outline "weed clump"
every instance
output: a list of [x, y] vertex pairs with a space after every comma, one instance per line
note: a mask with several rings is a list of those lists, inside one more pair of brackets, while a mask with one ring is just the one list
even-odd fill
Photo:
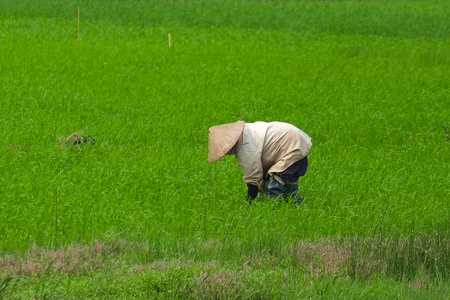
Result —
[[26, 152], [29, 150], [24, 147], [20, 145], [14, 144], [12, 144], [6, 147], [7, 152], [8, 151]]
[[92, 136], [88, 135], [86, 136], [79, 133], [74, 133], [69, 136], [60, 138], [57, 144], [58, 148], [65, 148], [74, 147], [78, 149], [80, 149], [85, 145], [89, 144], [90, 145], [95, 145], [96, 143], [96, 139]]

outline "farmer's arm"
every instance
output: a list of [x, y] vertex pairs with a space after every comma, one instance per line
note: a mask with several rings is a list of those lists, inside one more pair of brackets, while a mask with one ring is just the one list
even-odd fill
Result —
[[257, 197], [258, 193], [258, 186], [253, 185], [251, 184], [247, 184], [248, 189], [247, 198], [249, 200], [255, 199]]
[[256, 198], [258, 191], [258, 187], [260, 183], [260, 179], [263, 173], [263, 168], [261, 158], [264, 145], [265, 128], [265, 124], [246, 124], [246, 125], [236, 147], [236, 156], [239, 164], [243, 172], [243, 181], [247, 184], [248, 190], [247, 198], [252, 199]]
[[244, 147], [237, 154], [238, 163], [243, 171], [243, 181], [247, 184], [248, 190], [247, 198], [252, 199], [256, 198], [258, 193], [258, 189], [263, 172], [263, 168], [262, 163], [260, 157], [260, 153], [251, 147]]

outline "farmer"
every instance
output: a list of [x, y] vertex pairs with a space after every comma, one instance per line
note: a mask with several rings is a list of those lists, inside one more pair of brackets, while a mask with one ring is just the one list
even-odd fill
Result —
[[209, 163], [218, 160], [225, 155], [235, 155], [244, 175], [243, 179], [248, 188], [247, 198], [250, 202], [257, 197], [259, 191], [266, 196], [280, 196], [285, 197], [290, 196], [300, 203], [302, 199], [298, 192], [298, 179], [306, 173], [308, 165], [307, 155], [311, 147], [311, 138], [304, 132], [291, 124], [280, 122], [264, 122], [246, 123], [242, 121], [209, 127], [208, 156]]

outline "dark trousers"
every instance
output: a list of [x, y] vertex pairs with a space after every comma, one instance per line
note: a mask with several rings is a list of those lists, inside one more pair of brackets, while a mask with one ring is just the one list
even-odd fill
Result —
[[304, 176], [307, 170], [308, 166], [308, 161], [307, 156], [302, 159], [296, 162], [290, 166], [285, 170], [279, 174], [283, 180], [285, 180], [291, 182], [298, 181], [299, 177]]

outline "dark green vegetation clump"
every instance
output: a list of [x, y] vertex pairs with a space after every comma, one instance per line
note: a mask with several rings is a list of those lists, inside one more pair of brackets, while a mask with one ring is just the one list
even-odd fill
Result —
[[[252, 299], [302, 298], [445, 298], [449, 293], [449, 244], [450, 144], [448, 136], [450, 104], [450, 2], [442, 0], [346, 1], [25, 1], [0, 0], [0, 127], [0, 298], [105, 298], [248, 298]], [[279, 120], [294, 124], [313, 137], [309, 171], [299, 183], [304, 202], [299, 206], [259, 198], [249, 207], [240, 169], [232, 156], [210, 165], [207, 161], [207, 129], [213, 125], [235, 121], [246, 114], [246, 122]], [[96, 144], [87, 151], [62, 151], [55, 140], [77, 130], [94, 135]], [[86, 147], [91, 143], [85, 138], [66, 141], [69, 148]]]
[[79, 150], [83, 146], [87, 144], [91, 145], [95, 145], [96, 144], [96, 140], [93, 136], [87, 135], [83, 135], [79, 133], [74, 133], [67, 137], [60, 138], [57, 144], [60, 148], [67, 148], [73, 146], [77, 147]]

